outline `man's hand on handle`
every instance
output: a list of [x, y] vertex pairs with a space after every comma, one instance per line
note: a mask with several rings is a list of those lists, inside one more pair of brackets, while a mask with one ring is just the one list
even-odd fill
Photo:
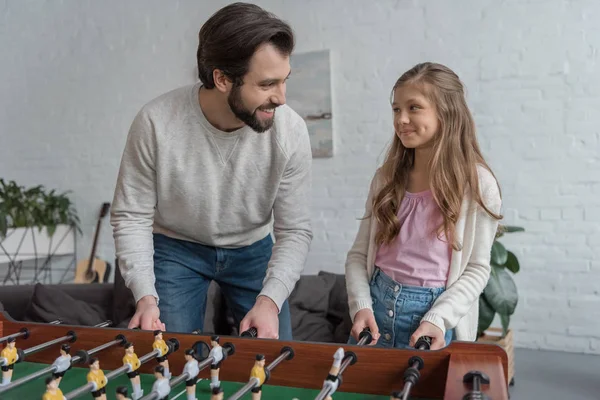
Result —
[[258, 296], [256, 303], [253, 307], [247, 314], [241, 322], [239, 330], [243, 332], [252, 327], [256, 328], [258, 332], [257, 336], [258, 338], [279, 339], [279, 320], [278, 316], [279, 310], [275, 303], [269, 298], [265, 296]]
[[160, 312], [156, 300], [154, 296], [144, 296], [138, 301], [135, 314], [129, 322], [128, 329], [130, 329], [138, 327], [143, 330], [159, 330], [166, 331], [165, 325], [159, 320]]

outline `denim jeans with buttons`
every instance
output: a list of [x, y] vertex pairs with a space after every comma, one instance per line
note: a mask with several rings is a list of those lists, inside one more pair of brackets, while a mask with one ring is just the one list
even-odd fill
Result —
[[[248, 246], [235, 249], [224, 249], [176, 239], [159, 234], [154, 234], [154, 269], [156, 281], [155, 285], [159, 298], [160, 319], [165, 325], [167, 331], [188, 333], [194, 330], [203, 330], [208, 288], [212, 279], [218, 283], [237, 326], [253, 306], [258, 295], [261, 291], [267, 268], [272, 253], [273, 241], [270, 235]], [[279, 314], [279, 340], [292, 340], [292, 331], [289, 304], [286, 299]]]
[[[429, 310], [440, 294], [445, 290], [443, 287], [435, 288], [401, 285], [376, 267], [370, 283], [373, 311], [380, 335], [376, 347], [409, 348], [410, 338], [419, 326], [423, 317]], [[447, 330], [445, 336], [446, 346], [453, 339], [453, 330]], [[356, 340], [351, 336], [348, 344], [357, 344]]]

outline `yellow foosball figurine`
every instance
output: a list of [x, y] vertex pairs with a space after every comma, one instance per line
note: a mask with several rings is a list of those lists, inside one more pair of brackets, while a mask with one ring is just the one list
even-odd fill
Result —
[[92, 358], [89, 364], [90, 370], [87, 375], [87, 381], [93, 383], [94, 385], [93, 391], [91, 393], [94, 398], [101, 400], [106, 400], [106, 388], [107, 380], [104, 373], [100, 368], [99, 360], [96, 358]]
[[169, 371], [169, 365], [167, 357], [168, 347], [166, 343], [163, 339], [162, 331], [156, 330], [154, 334], [155, 339], [153, 343], [153, 349], [158, 349], [162, 353], [157, 358], [157, 360], [162, 367], [163, 365], [164, 371], [164, 377], [170, 380], [171, 374]]
[[255, 359], [255, 363], [251, 371], [251, 378], [255, 378], [258, 382], [256, 386], [251, 390], [252, 394], [252, 400], [260, 400], [262, 392], [262, 386], [266, 379], [266, 374], [264, 366], [265, 364], [265, 359], [264, 355], [258, 354]]
[[141, 385], [139, 373], [139, 369], [141, 364], [135, 352], [134, 346], [131, 342], [127, 342], [124, 346], [125, 350], [125, 355], [122, 360], [124, 365], [130, 365], [130, 371], [126, 373], [130, 381], [133, 389], [132, 398], [134, 400], [140, 399], [143, 395], [143, 390], [141, 389]]
[[64, 400], [64, 396], [62, 392], [58, 387], [58, 380], [55, 376], [50, 376], [45, 380], [46, 386], [46, 391], [43, 396], [41, 400]]
[[8, 385], [11, 381], [14, 365], [18, 359], [18, 355], [16, 347], [16, 341], [14, 337], [7, 340], [6, 347], [0, 353], [0, 362], [2, 373], [2, 381], [0, 385]]
[[127, 397], [128, 393], [128, 390], [126, 386], [120, 386], [116, 388], [116, 400], [131, 400], [131, 399]]

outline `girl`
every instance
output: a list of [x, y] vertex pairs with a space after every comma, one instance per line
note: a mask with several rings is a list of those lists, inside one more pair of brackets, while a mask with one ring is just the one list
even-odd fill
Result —
[[501, 195], [496, 179], [483, 158], [477, 141], [474, 122], [466, 103], [463, 86], [457, 75], [445, 66], [432, 63], [424, 63], [415, 66], [400, 77], [393, 88], [392, 106], [395, 135], [383, 165], [377, 170], [371, 184], [366, 204], [366, 212], [346, 261], [346, 281], [350, 314], [353, 321], [350, 342], [354, 344], [363, 328], [370, 327], [376, 345], [386, 347], [412, 347], [420, 336], [432, 337], [431, 350], [438, 349], [449, 343], [455, 333], [458, 340], [475, 341], [477, 332], [479, 295], [487, 284], [490, 271], [490, 253], [500, 217]]

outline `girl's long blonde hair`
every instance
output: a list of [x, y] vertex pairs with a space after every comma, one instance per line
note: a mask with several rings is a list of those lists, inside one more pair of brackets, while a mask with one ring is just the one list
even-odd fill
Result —
[[[420, 63], [405, 73], [397, 80], [392, 90], [392, 95], [397, 88], [406, 84], [416, 85], [421, 88], [423, 93], [435, 106], [441, 129], [433, 138], [433, 149], [430, 164], [430, 186], [433, 196], [443, 215], [443, 225], [439, 230], [444, 232], [454, 249], [458, 250], [462, 247], [455, 239], [454, 230], [460, 214], [463, 197], [468, 193], [491, 216], [497, 219], [503, 218], [489, 210], [483, 202], [480, 195], [477, 168], [478, 163], [486, 168], [495, 177], [483, 157], [477, 140], [474, 120], [466, 103], [463, 84], [457, 75], [446, 66], [434, 63]], [[404, 146], [395, 134], [392, 142], [380, 171], [383, 187], [373, 198], [373, 213], [379, 227], [376, 237], [376, 245], [388, 244], [398, 235], [400, 228], [397, 213], [408, 183], [409, 172], [414, 164], [415, 150]]]

